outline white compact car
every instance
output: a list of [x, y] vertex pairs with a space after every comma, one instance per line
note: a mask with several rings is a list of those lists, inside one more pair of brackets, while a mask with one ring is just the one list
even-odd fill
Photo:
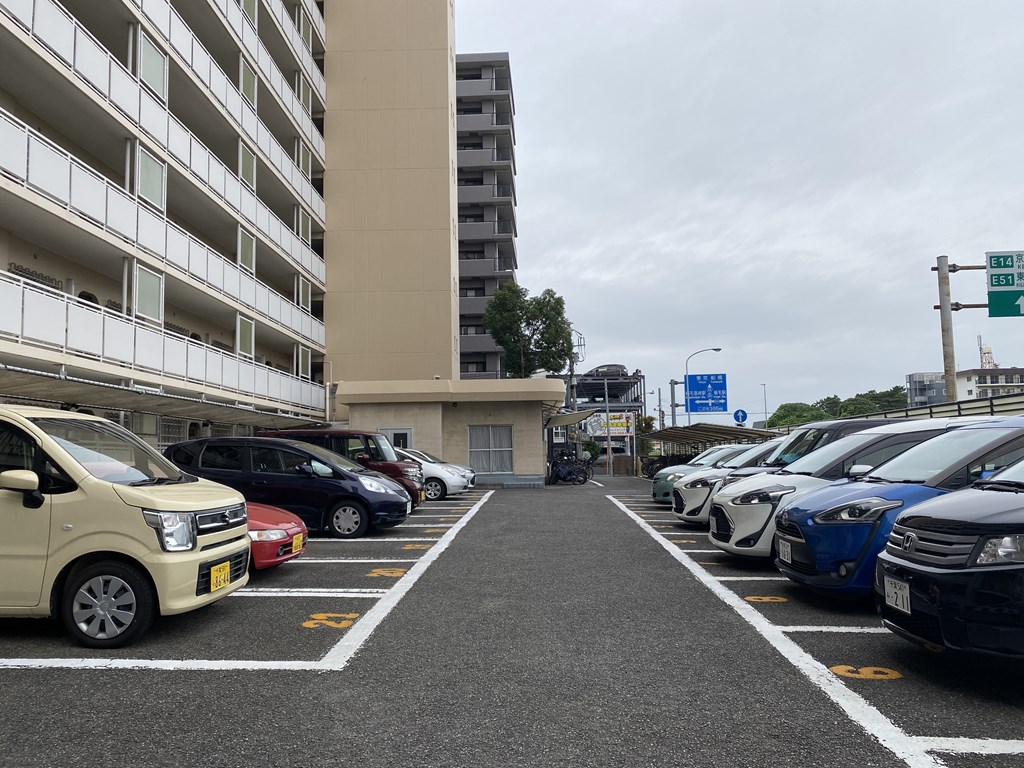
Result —
[[424, 495], [429, 502], [444, 499], [447, 495], [464, 493], [472, 487], [471, 483], [475, 481], [475, 472], [426, 458], [426, 454], [396, 447], [395, 450], [400, 458], [418, 463], [421, 467], [424, 476], [423, 485]]
[[690, 474], [675, 482], [672, 495], [673, 511], [676, 518], [682, 522], [704, 524], [708, 522], [712, 498], [722, 487], [726, 477], [736, 469], [757, 466], [759, 462], [772, 453], [785, 438], [779, 437], [756, 445], [728, 460], [720, 467], [712, 467]]
[[809, 453], [773, 474], [756, 475], [726, 486], [713, 496], [709, 515], [711, 544], [731, 554], [765, 558], [773, 556], [776, 510], [791, 503], [800, 495], [844, 478], [860, 476], [914, 446], [949, 430], [981, 421], [988, 421], [998, 417], [983, 416], [925, 419], [888, 424], [863, 430], [837, 440]]

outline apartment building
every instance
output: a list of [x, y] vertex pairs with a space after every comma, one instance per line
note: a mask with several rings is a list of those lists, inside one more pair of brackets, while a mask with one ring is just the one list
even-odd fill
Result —
[[517, 270], [514, 105], [508, 53], [486, 53], [482, 54], [460, 54], [456, 56], [456, 124], [457, 128], [460, 373], [462, 378], [499, 378], [502, 373], [502, 350], [484, 326], [483, 313], [498, 288], [509, 280], [515, 281]]
[[157, 444], [207, 432], [227, 434], [257, 425], [295, 423], [325, 416], [323, 298], [325, 289], [323, 173], [326, 155], [323, 121], [326, 93], [323, 60], [325, 31], [321, 8], [311, 0], [0, 0], [0, 398], [91, 410], [115, 418]]

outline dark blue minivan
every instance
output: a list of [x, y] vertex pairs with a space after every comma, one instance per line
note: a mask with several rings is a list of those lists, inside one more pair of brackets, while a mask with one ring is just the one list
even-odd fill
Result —
[[369, 529], [395, 526], [403, 522], [411, 511], [411, 499], [403, 487], [389, 477], [365, 468], [333, 452], [301, 441], [259, 437], [225, 437], [192, 440], [171, 445], [164, 452], [165, 456], [185, 471], [230, 487], [242, 493], [246, 500], [282, 508], [300, 517], [310, 530], [325, 530], [339, 538], [362, 537]]

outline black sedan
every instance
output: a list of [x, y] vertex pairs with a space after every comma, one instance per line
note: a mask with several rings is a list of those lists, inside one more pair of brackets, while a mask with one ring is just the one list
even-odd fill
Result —
[[972, 487], [922, 503], [899, 515], [884, 551], [878, 556], [875, 581], [875, 598], [885, 627], [906, 639], [933, 649], [948, 648], [1017, 657], [1024, 656], [1024, 460], [975, 483]]
[[194, 439], [172, 445], [164, 451], [167, 457], [185, 471], [236, 489], [249, 501], [280, 507], [300, 517], [310, 530], [327, 530], [331, 535], [342, 538], [354, 538], [364, 535], [369, 529], [396, 526], [406, 519], [411, 509], [411, 499], [405, 490], [390, 478], [370, 470], [328, 450], [300, 441], [269, 438], [225, 438]]

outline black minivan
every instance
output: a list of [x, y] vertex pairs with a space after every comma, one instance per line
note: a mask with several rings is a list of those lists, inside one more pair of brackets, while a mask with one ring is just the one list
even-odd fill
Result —
[[279, 507], [299, 516], [310, 530], [326, 530], [335, 537], [352, 538], [363, 536], [369, 529], [391, 527], [404, 522], [411, 510], [411, 499], [403, 487], [389, 477], [367, 469], [331, 451], [301, 441], [256, 437], [223, 437], [192, 440], [171, 445], [164, 452], [165, 456], [185, 471], [228, 486], [242, 493], [246, 500]]

